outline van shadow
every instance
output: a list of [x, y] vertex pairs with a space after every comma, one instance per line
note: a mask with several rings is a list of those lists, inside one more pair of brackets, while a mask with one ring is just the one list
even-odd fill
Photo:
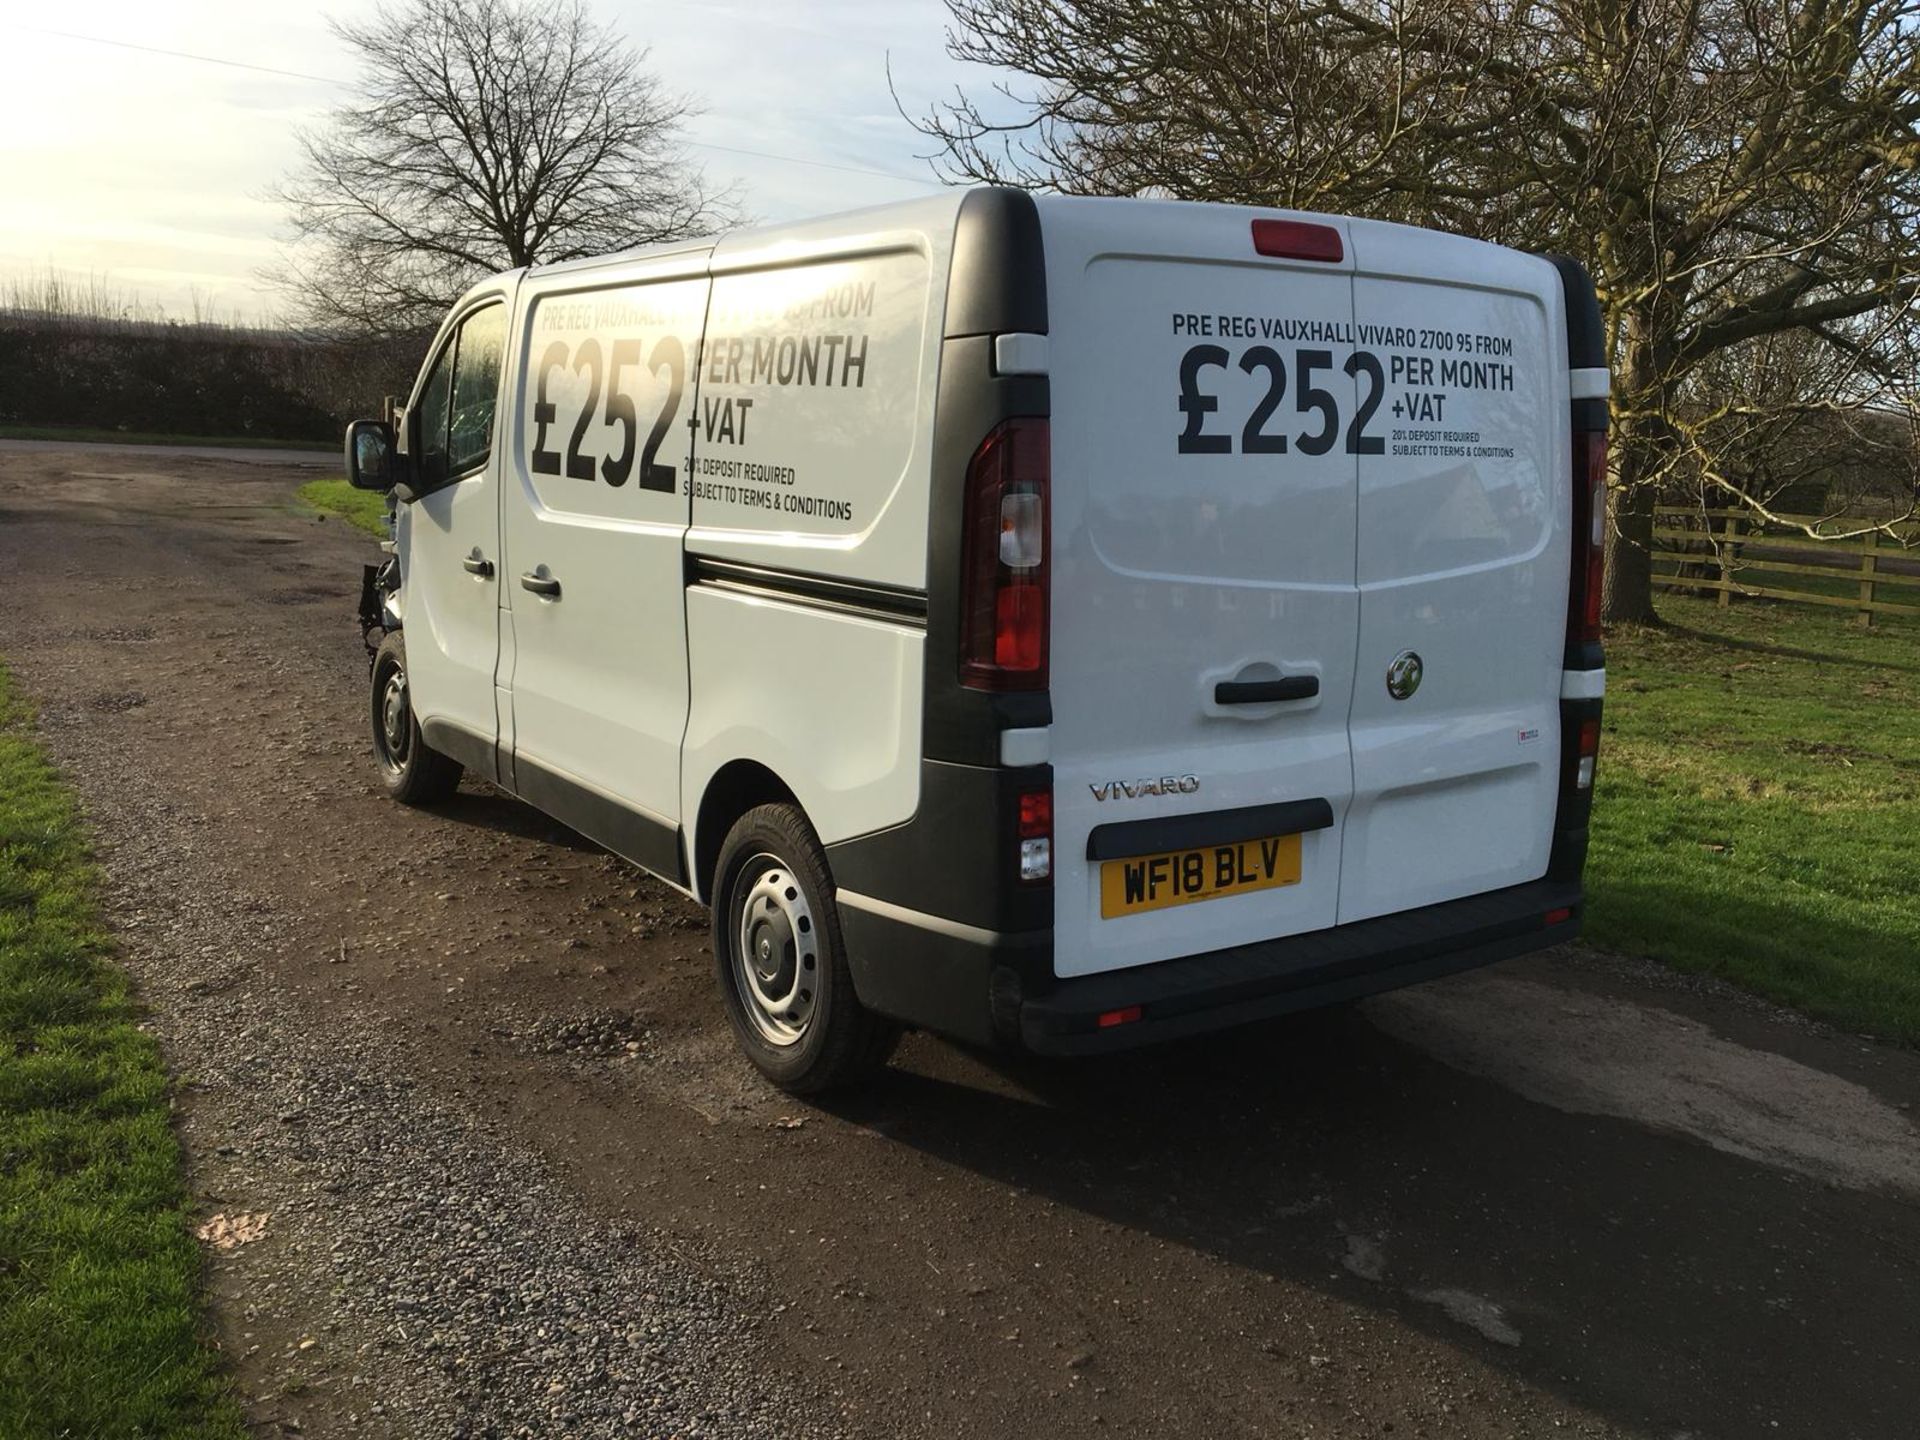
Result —
[[576, 853], [592, 855], [608, 854], [604, 848], [539, 810], [484, 781], [463, 781], [461, 790], [451, 798], [432, 807], [435, 818], [503, 835], [552, 846]]
[[[1374, 1028], [1362, 1011], [1304, 1017], [1167, 1048], [1072, 1064], [986, 1058], [987, 1084], [900, 1070], [882, 1091], [834, 1108], [892, 1141], [1072, 1209], [1373, 1310], [1474, 1353], [1495, 1367], [1626, 1425], [1665, 1434], [1894, 1435], [1920, 1411], [1920, 1209], [1897, 1199], [1831, 1187], [1619, 1120], [1565, 1114], [1443, 1065]], [[1445, 1310], [1447, 1297], [1479, 1297], [1501, 1307], [1496, 1322], [1472, 1330]], [[942, 1071], [971, 1069], [938, 1052], [927, 1059]]]

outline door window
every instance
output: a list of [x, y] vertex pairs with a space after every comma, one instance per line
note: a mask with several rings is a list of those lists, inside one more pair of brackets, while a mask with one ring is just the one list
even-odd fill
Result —
[[499, 386], [504, 335], [504, 306], [493, 305], [473, 315], [461, 327], [453, 377], [449, 449], [449, 474], [458, 475], [482, 465], [489, 457]]
[[415, 406], [417, 417], [417, 455], [413, 458], [420, 489], [432, 489], [447, 479], [447, 423], [455, 347], [451, 339], [435, 361]]
[[418, 418], [416, 469], [422, 488], [427, 490], [480, 468], [490, 454], [504, 339], [505, 307], [495, 304], [472, 314], [442, 349], [423, 386], [416, 407]]

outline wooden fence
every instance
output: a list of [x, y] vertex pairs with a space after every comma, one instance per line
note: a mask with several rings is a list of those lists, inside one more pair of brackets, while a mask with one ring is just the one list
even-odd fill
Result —
[[[1906, 549], [1906, 544], [1920, 545], [1920, 522], [1905, 521], [1891, 538], [1875, 532], [1845, 539], [1817, 539], [1800, 532], [1763, 528], [1755, 516], [1677, 506], [1656, 506], [1654, 537], [1655, 584], [1670, 589], [1716, 592], [1718, 605], [1726, 607], [1734, 596], [1750, 596], [1853, 610], [1862, 626], [1872, 625], [1874, 615], [1920, 616], [1920, 548]], [[1829, 517], [1782, 516], [1789, 523], [1846, 525]], [[1890, 590], [1897, 598], [1882, 598]]]

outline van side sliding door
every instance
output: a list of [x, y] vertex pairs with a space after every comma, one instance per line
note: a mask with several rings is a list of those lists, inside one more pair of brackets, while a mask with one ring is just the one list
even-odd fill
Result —
[[706, 250], [553, 278], [529, 295], [520, 336], [519, 385], [504, 511], [503, 594], [512, 611], [512, 784], [517, 793], [591, 838], [670, 880], [681, 880], [679, 768], [688, 697], [683, 568], [693, 437], [690, 421], [708, 293]]

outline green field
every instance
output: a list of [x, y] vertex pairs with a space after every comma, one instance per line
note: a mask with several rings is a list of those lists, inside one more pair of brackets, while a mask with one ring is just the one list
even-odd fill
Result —
[[120, 431], [109, 428], [88, 428], [18, 425], [0, 425], [0, 439], [62, 441], [84, 444], [99, 443], [168, 446], [239, 448], [303, 449], [310, 450], [335, 448], [330, 441], [321, 440], [283, 439], [260, 436], [206, 436]]
[[72, 799], [34, 743], [5, 668], [0, 666], [0, 1436], [21, 1440], [39, 1437], [238, 1437], [245, 1434], [199, 1320], [199, 1251], [190, 1233], [179, 1146], [170, 1127], [167, 1084], [155, 1042], [143, 1033], [125, 981], [113, 967], [92, 897], [95, 877]]
[[1609, 684], [1589, 868], [1589, 939], [1607, 948], [1658, 958], [1684, 970], [1714, 974], [1842, 1025], [1920, 1044], [1920, 704], [1920, 627], [1901, 624], [1863, 630], [1844, 612], [1751, 601], [1722, 610], [1710, 602], [1667, 596], [1657, 602], [1670, 629], [1612, 630], [1607, 637]]
[[381, 539], [387, 538], [386, 512], [387, 504], [385, 496], [376, 492], [355, 489], [343, 477], [310, 481], [300, 486], [298, 492], [300, 498], [315, 509], [344, 519], [349, 523]]

